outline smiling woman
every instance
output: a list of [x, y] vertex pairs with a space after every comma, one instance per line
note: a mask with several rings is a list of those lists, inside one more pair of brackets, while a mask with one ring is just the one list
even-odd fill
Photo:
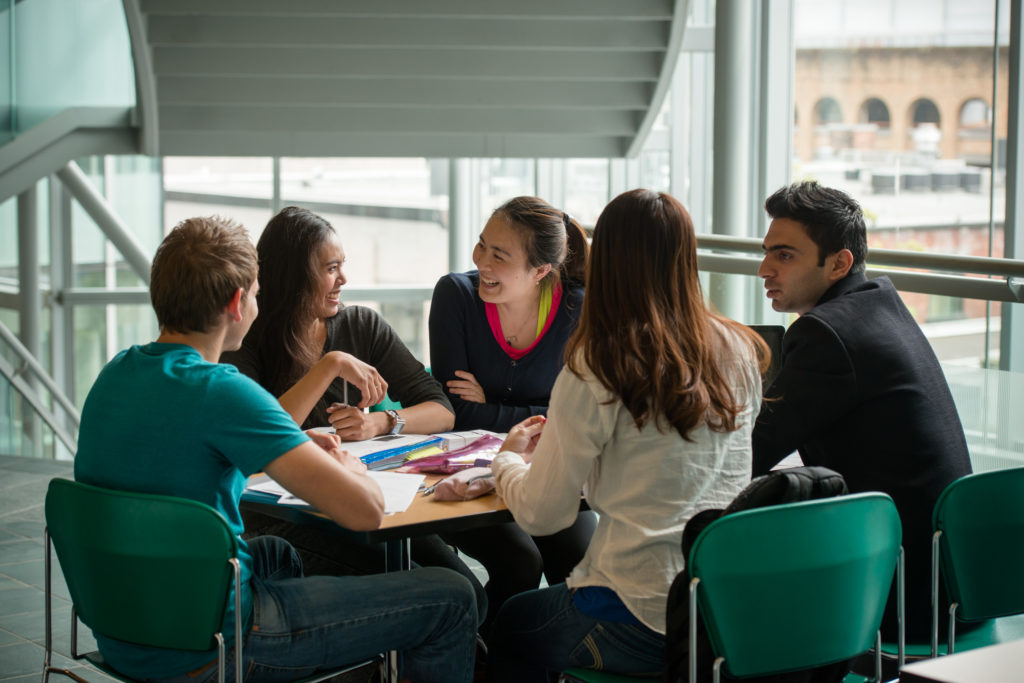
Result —
[[[582, 306], [584, 277], [589, 248], [582, 226], [568, 214], [533, 196], [514, 197], [493, 212], [472, 252], [477, 271], [447, 274], [435, 286], [429, 320], [432, 373], [443, 383], [456, 412], [456, 429], [485, 429], [502, 432], [529, 416], [546, 414], [552, 386], [562, 366], [565, 344], [576, 326]], [[531, 537], [514, 523], [445, 536], [446, 540], [482, 563], [487, 572], [488, 620], [509, 596], [538, 587], [542, 573], [550, 585], [561, 583], [583, 555], [597, 522], [592, 512], [581, 513], [572, 527], [547, 537]], [[486, 638], [490, 621], [486, 621], [480, 632]]]
[[[286, 207], [269, 221], [257, 245], [260, 263], [258, 304], [261, 312], [239, 351], [222, 357], [272, 392], [295, 420], [307, 428], [332, 425], [343, 440], [360, 440], [406, 428], [408, 432], [427, 433], [449, 430], [454, 422], [451, 406], [438, 383], [429, 375], [387, 323], [372, 309], [341, 304], [340, 291], [346, 283], [343, 268], [347, 256], [335, 230], [323, 217], [300, 207]], [[398, 412], [365, 412], [361, 409], [377, 404], [389, 393], [404, 406]]]
[[[258, 242], [259, 272], [258, 316], [238, 352], [225, 353], [220, 360], [233, 365], [274, 394], [295, 421], [307, 428], [332, 426], [345, 442], [401, 431], [424, 434], [446, 431], [454, 424], [454, 414], [442, 388], [402, 342], [390, 325], [371, 308], [344, 305], [340, 299], [346, 254], [335, 230], [325, 218], [300, 207], [285, 207], [269, 221]], [[303, 528], [245, 510], [246, 536], [271, 535], [284, 537], [300, 551], [308, 574], [357, 574], [377, 572], [384, 566], [382, 548], [365, 546], [313, 528]], [[412, 541], [412, 560], [420, 565], [449, 567], [461, 573], [474, 584], [481, 610], [487, 605], [483, 590], [472, 573], [436, 535], [424, 535]], [[404, 406], [397, 411], [363, 412], [363, 408], [377, 404], [388, 394]]]

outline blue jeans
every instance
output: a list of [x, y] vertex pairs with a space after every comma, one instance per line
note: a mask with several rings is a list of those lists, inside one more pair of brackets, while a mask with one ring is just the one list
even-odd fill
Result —
[[[247, 541], [254, 559], [252, 626], [245, 636], [243, 672], [246, 682], [292, 681], [318, 671], [360, 662], [387, 650], [400, 650], [399, 676], [421, 683], [471, 682], [473, 677], [477, 615], [474, 591], [466, 579], [453, 571], [440, 568], [426, 568], [403, 572], [366, 576], [303, 576], [301, 558], [284, 539], [266, 536]], [[201, 673], [161, 679], [160, 683], [205, 683], [216, 680], [216, 662]], [[226, 677], [233, 676], [234, 656], [232, 647]]]
[[596, 619], [580, 612], [573, 603], [570, 590], [563, 584], [518, 594], [506, 602], [496, 616], [488, 657], [488, 678], [497, 683], [517, 683], [546, 682], [553, 679], [557, 673], [573, 667], [594, 669], [623, 674], [659, 676], [663, 666], [664, 636], [643, 626]]

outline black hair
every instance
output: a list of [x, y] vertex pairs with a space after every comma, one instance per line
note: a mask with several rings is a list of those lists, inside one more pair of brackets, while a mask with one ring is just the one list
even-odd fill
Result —
[[495, 210], [491, 216], [502, 216], [521, 235], [529, 266], [534, 267], [551, 264], [553, 268], [547, 277], [553, 279], [558, 277], [565, 281], [574, 281], [582, 284], [585, 278], [589, 246], [584, 229], [577, 220], [540, 198], [529, 196], [520, 196], [509, 200]]
[[803, 225], [809, 237], [818, 247], [818, 265], [823, 267], [826, 257], [847, 248], [853, 254], [853, 263], [850, 272], [860, 272], [864, 270], [867, 251], [866, 228], [862, 209], [858, 203], [847, 194], [837, 189], [822, 186], [814, 181], [806, 181], [786, 186], [773, 193], [765, 202], [765, 210], [772, 219], [790, 219]]

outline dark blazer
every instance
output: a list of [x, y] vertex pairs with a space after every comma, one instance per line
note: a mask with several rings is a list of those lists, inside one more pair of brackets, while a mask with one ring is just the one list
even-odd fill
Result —
[[[879, 490], [893, 497], [903, 522], [907, 585], [907, 633], [919, 638], [928, 633], [930, 621], [929, 607], [931, 514], [938, 496], [950, 482], [971, 472], [965, 435], [944, 374], [930, 345], [887, 277], [868, 281], [863, 273], [851, 274], [831, 287], [811, 310], [796, 320], [788, 329], [783, 341], [782, 367], [768, 391], [753, 433], [753, 475], [763, 474], [789, 453], [798, 449], [805, 464], [829, 467], [843, 474], [851, 492]], [[887, 609], [886, 636], [894, 635], [895, 616]]]

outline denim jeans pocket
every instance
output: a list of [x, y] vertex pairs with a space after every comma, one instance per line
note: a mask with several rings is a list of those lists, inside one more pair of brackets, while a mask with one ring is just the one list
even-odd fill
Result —
[[664, 644], [664, 638], [648, 629], [632, 625], [604, 622], [596, 625], [572, 650], [569, 657], [572, 666], [590, 669], [655, 675], [661, 670]]

